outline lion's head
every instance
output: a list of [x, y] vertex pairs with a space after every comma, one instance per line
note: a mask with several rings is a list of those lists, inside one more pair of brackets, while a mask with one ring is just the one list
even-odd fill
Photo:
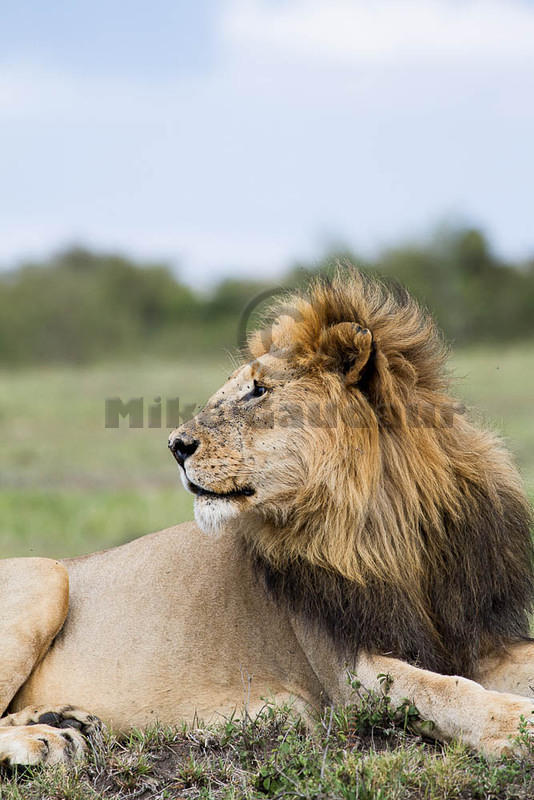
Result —
[[250, 337], [248, 358], [193, 420], [172, 433], [170, 440], [186, 488], [195, 494], [195, 516], [200, 527], [208, 532], [230, 525], [244, 542], [274, 592], [312, 616], [323, 619], [334, 634], [366, 646], [382, 648], [441, 671], [469, 671], [481, 651], [504, 639], [525, 634], [532, 591], [532, 556], [529, 532], [529, 512], [516, 471], [496, 438], [473, 427], [449, 395], [443, 341], [432, 320], [403, 289], [393, 289], [348, 268], [331, 281], [316, 281], [307, 292], [289, 295], [273, 309], [271, 325]]

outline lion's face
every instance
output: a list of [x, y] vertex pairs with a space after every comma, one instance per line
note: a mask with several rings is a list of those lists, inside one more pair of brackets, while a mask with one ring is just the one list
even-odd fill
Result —
[[[320, 364], [298, 364], [283, 356], [269, 352], [239, 368], [217, 392], [195, 418], [174, 431], [170, 436], [169, 445], [178, 462], [182, 481], [186, 489], [195, 495], [195, 517], [201, 529], [211, 532], [245, 512], [255, 513], [278, 525], [284, 525], [297, 507], [301, 507], [312, 494], [322, 493], [324, 501], [341, 490], [338, 464], [342, 461], [345, 484], [347, 466], [354, 462], [354, 453], [363, 453], [364, 442], [368, 451], [368, 430], [365, 435], [364, 403], [355, 403], [355, 394], [350, 394], [340, 374], [321, 368]], [[355, 424], [349, 426], [342, 417], [345, 410]], [[343, 453], [350, 450], [352, 458], [343, 458]]]
[[214, 531], [229, 520], [243, 513], [266, 505], [286, 503], [307, 481], [306, 452], [308, 434], [295, 412], [297, 406], [304, 417], [303, 400], [307, 406], [303, 388], [303, 381], [287, 363], [267, 354], [238, 369], [208, 402], [206, 406], [195, 418], [172, 433], [169, 441], [179, 465], [181, 478], [186, 489], [195, 495], [195, 516], [200, 527], [207, 531]]

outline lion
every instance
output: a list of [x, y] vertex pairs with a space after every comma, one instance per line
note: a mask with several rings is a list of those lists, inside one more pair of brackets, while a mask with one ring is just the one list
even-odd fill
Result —
[[245, 359], [197, 416], [172, 432], [168, 442], [185, 488], [194, 495], [195, 521], [143, 537], [117, 548], [60, 562], [41, 558], [2, 561], [0, 760], [13, 764], [65, 761], [77, 755], [100, 719], [118, 731], [155, 723], [174, 724], [258, 712], [266, 700], [293, 703], [295, 711], [311, 718], [328, 705], [351, 702], [350, 675], [370, 691], [388, 692], [393, 704], [414, 703], [426, 725], [425, 732], [440, 741], [458, 740], [490, 757], [520, 748], [519, 727], [531, 737], [534, 645], [528, 635], [534, 592], [533, 549], [530, 535], [531, 513], [517, 472], [499, 439], [473, 425], [450, 395], [444, 342], [431, 318], [406, 291], [347, 268], [330, 279], [316, 279], [306, 291], [292, 293], [276, 302], [268, 325], [251, 335]]

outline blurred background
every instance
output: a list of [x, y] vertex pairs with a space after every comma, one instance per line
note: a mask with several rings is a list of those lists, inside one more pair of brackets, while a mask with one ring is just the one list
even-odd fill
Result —
[[[167, 449], [166, 402], [178, 399], [183, 415], [204, 401], [229, 372], [244, 308], [265, 289], [297, 285], [342, 258], [405, 283], [434, 314], [452, 345], [456, 393], [474, 407], [481, 422], [502, 433], [515, 455], [530, 494], [534, 494], [534, 0], [173, 0], [80, 0], [76, 3], [6, 0], [0, 16], [0, 555], [71, 555], [115, 544], [193, 516]], [[143, 427], [105, 427], [105, 401], [144, 398]]]

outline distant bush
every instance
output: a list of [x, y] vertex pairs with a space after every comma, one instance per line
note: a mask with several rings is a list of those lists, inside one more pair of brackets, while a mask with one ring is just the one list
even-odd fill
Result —
[[95, 254], [83, 249], [71, 249], [42, 264], [25, 264], [0, 279], [0, 359], [5, 362], [86, 361], [111, 354], [128, 354], [140, 349], [155, 350], [170, 348], [173, 340], [177, 347], [181, 335], [186, 336], [187, 324], [201, 315], [202, 303], [190, 289], [179, 282], [167, 267], [159, 265], [138, 265], [122, 257]]
[[358, 258], [349, 252], [330, 253], [312, 268], [305, 262], [292, 271], [292, 280], [301, 282], [316, 273], [331, 271], [337, 261], [351, 260], [367, 271], [398, 282], [408, 288], [425, 308], [429, 309], [449, 340], [461, 345], [487, 341], [512, 340], [534, 337], [534, 260], [521, 264], [505, 263], [494, 255], [485, 236], [477, 229], [442, 229], [426, 242], [407, 243], [385, 250], [374, 260]]
[[459, 343], [481, 341], [508, 340], [534, 336], [534, 262], [522, 266], [504, 263], [493, 255], [484, 236], [478, 230], [463, 230], [455, 232], [449, 231], [437, 236], [427, 245], [395, 248], [383, 253], [379, 269], [387, 275], [391, 275], [410, 288], [420, 301], [430, 309], [449, 338]]
[[[248, 303], [268, 286], [262, 281], [228, 279], [218, 284], [209, 296], [203, 296], [182, 283], [166, 264], [139, 264], [119, 255], [99, 254], [79, 247], [62, 252], [43, 263], [23, 264], [9, 273], [0, 273], [0, 363], [85, 362], [107, 357], [153, 354], [168, 355], [233, 349], [237, 342], [237, 320]], [[281, 283], [290, 286], [304, 283], [312, 275], [333, 270], [336, 260], [349, 260], [366, 269], [395, 279], [407, 286], [424, 305], [430, 308], [448, 337], [459, 344], [486, 341], [511, 340], [534, 336], [534, 261], [521, 265], [504, 263], [494, 255], [484, 235], [479, 230], [443, 230], [427, 242], [406, 244], [384, 251], [378, 259], [363, 261], [349, 252], [331, 253], [318, 263], [295, 265]]]

